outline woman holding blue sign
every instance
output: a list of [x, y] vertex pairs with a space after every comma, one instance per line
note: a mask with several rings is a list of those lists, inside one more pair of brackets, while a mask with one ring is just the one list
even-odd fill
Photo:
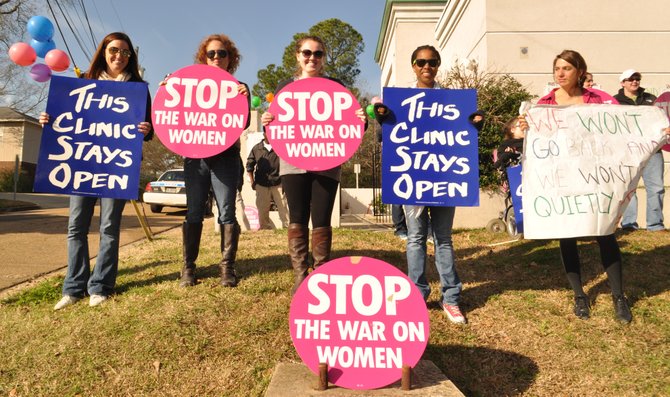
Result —
[[[331, 218], [341, 174], [340, 165], [326, 171], [308, 171], [292, 165], [280, 157], [280, 172], [282, 187], [286, 195], [289, 211], [288, 246], [295, 277], [293, 289], [293, 294], [307, 275], [309, 267], [309, 222], [311, 216], [312, 226], [312, 250], [313, 264], [315, 268], [329, 260], [332, 246], [332, 235]], [[296, 42], [295, 53], [297, 63], [296, 74], [293, 78], [280, 82], [274, 93], [279, 93], [285, 86], [297, 80], [315, 77], [323, 77], [326, 46], [321, 38], [314, 36], [305, 36]], [[266, 111], [261, 118], [263, 126], [268, 126], [274, 119], [275, 115]], [[368, 120], [362, 108], [356, 110], [356, 116], [362, 121]], [[325, 77], [342, 85], [339, 80]]]
[[[118, 268], [118, 258], [120, 227], [122, 213], [126, 203], [126, 199], [100, 198], [100, 244], [95, 266], [91, 274], [89, 259], [88, 233], [98, 197], [71, 196], [68, 229], [68, 264], [62, 292], [62, 299], [55, 305], [54, 310], [58, 310], [75, 303], [83, 298], [87, 292], [90, 296], [89, 305], [96, 306], [108, 299], [114, 290]], [[88, 70], [82, 77], [89, 79], [110, 80], [124, 82], [144, 82], [140, 75], [136, 53], [129, 37], [125, 33], [115, 32], [107, 35], [98, 46]], [[145, 142], [153, 137], [151, 121], [151, 100], [147, 92], [147, 104], [145, 120], [138, 124], [137, 130], [144, 135]], [[42, 125], [49, 123], [49, 114], [42, 113], [39, 120]]]
[[[459, 305], [462, 284], [456, 271], [455, 260], [452, 238], [452, 229], [455, 212], [455, 207], [431, 206], [405, 206], [408, 231], [406, 250], [409, 277], [421, 291], [425, 300], [430, 295], [430, 288], [425, 273], [427, 258], [427, 242], [430, 224], [432, 229], [435, 251], [435, 263], [440, 279], [442, 297], [440, 305], [449, 320], [454, 323], [465, 324], [467, 320], [461, 311]], [[415, 49], [411, 56], [411, 65], [417, 79], [414, 88], [433, 89], [442, 89], [436, 79], [441, 60], [439, 52], [433, 46], [425, 45]], [[471, 123], [480, 129], [483, 122], [483, 117], [479, 112], [470, 116]]]
[[[181, 273], [180, 286], [185, 287], [196, 285], [195, 271], [207, 202], [210, 189], [213, 191], [219, 211], [218, 221], [221, 226], [220, 248], [222, 256], [220, 264], [221, 276], [220, 285], [227, 287], [235, 287], [238, 281], [234, 268], [238, 246], [240, 231], [235, 212], [237, 191], [243, 170], [240, 155], [240, 143], [238, 139], [232, 146], [220, 153], [206, 158], [185, 158], [184, 163], [187, 209], [186, 219], [182, 226], [183, 248], [183, 267]], [[214, 34], [208, 36], [201, 42], [195, 55], [195, 63], [221, 68], [232, 75], [239, 65], [240, 55], [233, 41], [225, 34]], [[244, 83], [240, 83], [237, 88], [239, 94], [246, 96], [249, 103], [248, 87]], [[245, 129], [249, 126], [250, 118], [247, 114]]]

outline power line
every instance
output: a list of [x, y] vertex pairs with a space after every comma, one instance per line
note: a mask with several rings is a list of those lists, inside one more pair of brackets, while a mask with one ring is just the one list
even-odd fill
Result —
[[57, 27], [67, 51], [70, 58], [73, 64], [75, 70], [79, 69], [76, 67], [76, 63], [73, 57], [63, 33], [57, 18], [49, 1], [50, 0], [46, 0], [50, 11], [56, 23]]
[[84, 1], [82, 0], [80, 0], [81, 6], [83, 10], [84, 14], [93, 43], [94, 48], [96, 47], [97, 43], [97, 41], [94, 36], [90, 23], [85, 6]]
[[[87, 58], [91, 59], [92, 57], [87, 50], [82, 42], [82, 41], [70, 23], [67, 16], [66, 15], [61, 6], [57, 0], [54, 0], [65, 20], [80, 48]], [[55, 14], [54, 17], [55, 19]]]
[[124, 26], [123, 25], [121, 18], [120, 18], [118, 13], [114, 4], [114, 1], [110, 1], [110, 3], [112, 7], [121, 27], [124, 32], [126, 31]]

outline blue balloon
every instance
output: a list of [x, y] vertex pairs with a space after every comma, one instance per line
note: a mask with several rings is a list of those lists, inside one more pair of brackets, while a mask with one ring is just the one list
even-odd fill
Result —
[[30, 44], [35, 51], [38, 57], [44, 58], [49, 51], [56, 48], [55, 42], [51, 40], [45, 41], [39, 41], [31, 38]]
[[54, 27], [51, 21], [47, 18], [43, 16], [34, 16], [29, 19], [27, 25], [27, 29], [32, 38], [39, 41], [48, 41], [52, 39], [54, 32]]

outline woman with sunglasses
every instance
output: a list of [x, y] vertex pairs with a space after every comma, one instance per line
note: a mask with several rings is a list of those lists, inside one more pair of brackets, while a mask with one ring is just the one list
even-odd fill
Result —
[[[90, 268], [88, 238], [88, 233], [98, 197], [71, 196], [68, 229], [68, 260], [67, 271], [63, 285], [61, 300], [55, 305], [54, 310], [59, 310], [81, 300], [87, 292], [90, 296], [89, 305], [96, 306], [105, 301], [113, 292], [118, 271], [118, 257], [120, 229], [122, 213], [126, 203], [126, 199], [100, 198], [100, 237], [99, 250], [92, 274]], [[139, 71], [137, 55], [130, 39], [126, 34], [119, 32], [107, 34], [98, 46], [88, 70], [82, 77], [90, 79], [119, 81], [144, 82]], [[147, 101], [145, 121], [138, 123], [137, 130], [144, 135], [145, 142], [153, 138], [153, 129], [151, 123], [151, 98], [147, 92]], [[41, 113], [39, 121], [43, 125], [49, 123], [49, 114]]]
[[[221, 226], [220, 247], [222, 258], [220, 264], [221, 277], [220, 285], [226, 287], [235, 287], [238, 282], [234, 267], [238, 245], [240, 230], [235, 211], [237, 190], [241, 175], [240, 140], [223, 152], [211, 157], [201, 159], [191, 158], [184, 158], [185, 183], [187, 200], [187, 212], [185, 221], [182, 226], [183, 250], [183, 264], [179, 286], [186, 287], [195, 285], [197, 281], [195, 271], [207, 201], [210, 189], [214, 192], [219, 214], [218, 222]], [[239, 51], [229, 37], [223, 34], [212, 34], [202, 40], [195, 55], [195, 62], [220, 68], [233, 75], [240, 63]], [[246, 96], [249, 103], [248, 87], [244, 83], [240, 83], [237, 88], [240, 94]], [[250, 119], [247, 115], [247, 124], [244, 128], [249, 126]]]
[[[452, 229], [455, 212], [455, 207], [431, 206], [415, 206], [405, 205], [405, 209], [408, 232], [406, 247], [406, 252], [408, 267], [408, 275], [422, 293], [424, 300], [428, 298], [431, 290], [425, 275], [425, 271], [427, 260], [427, 241], [432, 227], [432, 234], [435, 252], [435, 265], [438, 272], [441, 286], [441, 299], [440, 306], [450, 321], [459, 324], [465, 324], [467, 320], [460, 310], [459, 304], [462, 285], [455, 267], [455, 259], [452, 238]], [[437, 49], [429, 45], [423, 45], [415, 49], [411, 55], [411, 66], [417, 80], [412, 88], [433, 89], [442, 89], [436, 79], [441, 61], [441, 57]], [[472, 124], [479, 130], [483, 121], [483, 116], [479, 111], [469, 117]]]
[[[317, 267], [330, 259], [332, 240], [331, 218], [341, 174], [341, 166], [323, 171], [308, 171], [295, 167], [280, 158], [280, 172], [282, 188], [285, 192], [289, 209], [288, 247], [295, 278], [293, 294], [308, 274], [309, 263], [308, 258], [309, 246], [308, 237], [310, 216], [312, 223], [312, 247], [313, 267]], [[321, 38], [314, 36], [306, 36], [297, 41], [295, 51], [297, 66], [294, 78], [280, 82], [275, 92], [279, 92], [284, 87], [295, 80], [314, 77], [327, 77], [323, 75], [326, 46]], [[274, 118], [273, 114], [265, 112], [261, 119], [263, 126], [268, 125]], [[355, 114], [362, 120], [366, 120], [364, 109], [358, 109]], [[338, 79], [330, 79], [343, 85]]]

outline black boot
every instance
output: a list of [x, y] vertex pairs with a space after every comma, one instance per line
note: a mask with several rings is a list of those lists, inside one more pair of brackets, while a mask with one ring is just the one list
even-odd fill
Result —
[[329, 260], [330, 258], [332, 243], [332, 227], [320, 227], [312, 229], [312, 249], [313, 265], [315, 269]]
[[294, 272], [294, 285], [292, 289], [292, 294], [294, 294], [298, 287], [307, 276], [309, 267], [308, 260], [308, 235], [309, 229], [306, 225], [291, 223], [288, 227], [288, 242], [289, 254]]
[[197, 281], [195, 276], [196, 262], [198, 255], [203, 223], [190, 223], [184, 222], [182, 225], [183, 251], [183, 264], [179, 286], [184, 287], [194, 286]]
[[221, 230], [221, 246], [222, 260], [220, 264], [221, 274], [221, 278], [220, 285], [227, 287], [234, 287], [238, 285], [238, 280], [234, 268], [240, 233], [240, 226], [237, 224], [223, 224]]
[[574, 314], [581, 319], [588, 319], [590, 316], [590, 309], [589, 300], [587, 296], [584, 295], [580, 296], [575, 296], [574, 309]]
[[616, 318], [622, 323], [627, 324], [632, 321], [632, 314], [629, 305], [625, 296], [623, 295], [614, 295], [612, 296]]

